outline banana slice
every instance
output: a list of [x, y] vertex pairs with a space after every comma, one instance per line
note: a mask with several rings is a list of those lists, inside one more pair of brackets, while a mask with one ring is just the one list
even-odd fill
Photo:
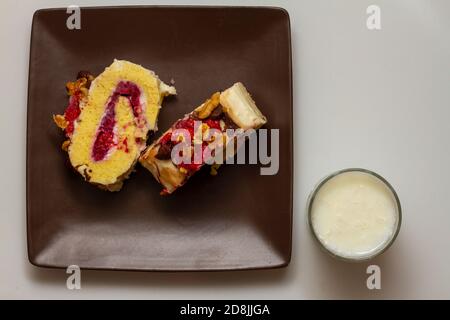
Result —
[[220, 103], [223, 107], [225, 112], [231, 119], [236, 124], [241, 128], [245, 130], [250, 128], [255, 129], [259, 128], [267, 122], [266, 118], [259, 110], [254, 101], [245, 87], [241, 82], [236, 82], [233, 86], [221, 93], [220, 98]]

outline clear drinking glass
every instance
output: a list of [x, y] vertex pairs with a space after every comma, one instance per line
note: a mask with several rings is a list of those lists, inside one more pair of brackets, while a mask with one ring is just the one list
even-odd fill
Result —
[[[380, 255], [390, 247], [398, 235], [401, 226], [402, 214], [401, 205], [397, 194], [393, 187], [389, 183], [388, 181], [378, 174], [370, 170], [359, 168], [348, 168], [346, 169], [340, 170], [330, 174], [321, 180], [315, 187], [308, 198], [307, 207], [307, 220], [312, 234], [316, 241], [322, 249], [332, 256], [339, 259], [352, 262], [357, 262], [366, 261]], [[320, 189], [331, 179], [341, 174], [347, 173], [350, 172], [360, 172], [371, 175], [381, 181], [392, 194], [392, 196], [396, 205], [396, 223], [394, 227], [394, 231], [389, 239], [381, 246], [366, 256], [360, 257], [354, 257], [342, 256], [332, 251], [326, 247], [319, 238], [314, 229], [312, 222], [312, 210], [315, 198]]]

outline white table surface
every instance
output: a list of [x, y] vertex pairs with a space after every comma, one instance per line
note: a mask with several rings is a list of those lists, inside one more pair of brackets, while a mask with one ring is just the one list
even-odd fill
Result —
[[[199, 1], [195, 4], [258, 5], [283, 6], [290, 12], [293, 48], [295, 151], [293, 255], [291, 265], [286, 269], [267, 271], [201, 273], [145, 273], [82, 271], [82, 289], [70, 291], [65, 286], [66, 276], [65, 271], [37, 269], [29, 264], [26, 254], [25, 198], [26, 106], [29, 46], [32, 13], [37, 9], [47, 7], [64, 7], [70, 4], [87, 5], [118, 5], [126, 1], [112, 1], [0, 0], [0, 58], [1, 70], [0, 83], [2, 102], [0, 109], [0, 167], [2, 171], [0, 182], [0, 298], [72, 298], [225, 299], [386, 298], [450, 298], [450, 150], [450, 2], [418, 0], [284, 1]], [[403, 207], [403, 225], [397, 241], [385, 254], [370, 263], [353, 264], [336, 261], [321, 252], [308, 232], [304, 210], [307, 196], [316, 182], [324, 175], [338, 169], [355, 166], [369, 168], [385, 176], [397, 190]], [[366, 268], [371, 263], [381, 266], [382, 290], [368, 290], [366, 286]], [[381, 31], [369, 31], [366, 27], [366, 7], [375, 3], [381, 7]], [[164, 4], [194, 4], [188, 1], [165, 1]], [[158, 4], [153, 1], [134, 1], [133, 4]]]

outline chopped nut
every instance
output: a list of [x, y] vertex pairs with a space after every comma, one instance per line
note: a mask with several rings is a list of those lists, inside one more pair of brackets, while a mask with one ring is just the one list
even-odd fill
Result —
[[188, 173], [187, 169], [186, 169], [182, 167], [180, 167], [179, 170], [181, 173], [186, 174]]
[[217, 171], [221, 165], [222, 164], [213, 164], [211, 167], [210, 171], [210, 175], [215, 176], [218, 174], [218, 171]]
[[87, 78], [85, 79], [89, 79], [93, 76], [92, 75], [89, 71], [81, 70], [83, 71], [79, 71], [77, 75], [76, 79]]
[[195, 112], [196, 116], [200, 119], [205, 119], [210, 116], [210, 115], [215, 108], [219, 105], [220, 96], [220, 92], [217, 92], [212, 95], [210, 99], [206, 100], [202, 105], [195, 110]]
[[91, 83], [94, 79], [94, 76], [88, 71], [80, 71], [77, 75], [77, 79], [86, 79], [85, 86], [87, 88], [89, 88], [91, 84]]
[[70, 144], [70, 140], [67, 140], [63, 142], [61, 148], [62, 150], [67, 152], [68, 150], [68, 148]]
[[64, 130], [67, 127], [68, 123], [63, 115], [53, 115], [53, 119], [56, 125], [60, 128]]
[[80, 91], [81, 91], [84, 96], [87, 91], [87, 89], [90, 85], [90, 80], [86, 78], [82, 77], [84, 78], [80, 78], [73, 82], [67, 82], [66, 84], [66, 88], [68, 95], [72, 96], [73, 95]]

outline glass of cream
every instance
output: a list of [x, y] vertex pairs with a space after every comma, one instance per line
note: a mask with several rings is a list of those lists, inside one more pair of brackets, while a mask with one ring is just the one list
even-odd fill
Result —
[[383, 177], [369, 170], [357, 168], [351, 168], [335, 172], [320, 181], [309, 197], [308, 206], [308, 221], [314, 237], [325, 250], [333, 256], [349, 261], [364, 261], [372, 258], [384, 252], [394, 241], [400, 229], [401, 221], [401, 205], [395, 190]]

